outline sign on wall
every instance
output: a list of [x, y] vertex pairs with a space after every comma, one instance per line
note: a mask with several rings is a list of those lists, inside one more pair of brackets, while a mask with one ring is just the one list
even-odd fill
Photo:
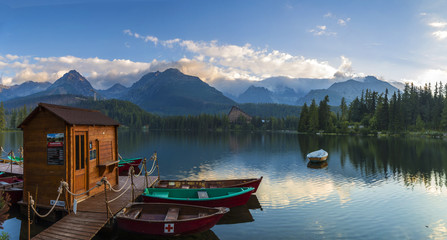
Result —
[[47, 134], [47, 164], [50, 165], [64, 165], [64, 133], [50, 133], [52, 134]]

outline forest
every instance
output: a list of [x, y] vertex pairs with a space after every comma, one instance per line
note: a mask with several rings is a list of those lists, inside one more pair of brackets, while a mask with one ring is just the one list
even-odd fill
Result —
[[412, 84], [406, 84], [403, 92], [398, 91], [389, 96], [388, 91], [380, 94], [376, 92], [367, 90], [353, 101], [348, 106], [343, 98], [340, 104], [337, 112], [330, 111], [328, 104], [329, 99], [327, 97], [317, 105], [314, 100], [310, 106], [304, 105], [301, 110], [298, 128], [298, 132], [315, 132], [348, 133], [356, 132], [367, 133], [375, 133], [379, 132], [398, 133], [430, 131], [447, 131], [447, 85], [443, 86], [442, 83], [436, 83], [433, 91], [430, 84], [420, 87], [416, 87]]

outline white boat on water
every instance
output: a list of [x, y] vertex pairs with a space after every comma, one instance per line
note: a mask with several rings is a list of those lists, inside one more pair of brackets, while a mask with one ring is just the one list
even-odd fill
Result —
[[307, 154], [307, 158], [313, 163], [318, 163], [323, 162], [327, 160], [328, 154], [325, 150], [321, 149]]

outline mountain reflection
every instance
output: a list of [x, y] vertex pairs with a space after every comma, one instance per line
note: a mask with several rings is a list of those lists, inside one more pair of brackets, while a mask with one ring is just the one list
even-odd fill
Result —
[[[180, 178], [216, 178], [257, 177], [270, 174], [265, 172], [265, 166], [272, 164], [276, 166], [285, 159], [307, 163], [306, 154], [319, 149], [324, 149], [329, 153], [328, 166], [320, 170], [330, 170], [329, 173], [335, 176], [340, 175], [345, 177], [358, 179], [368, 184], [379, 183], [390, 178], [401, 181], [406, 185], [422, 184], [428, 187], [446, 188], [447, 149], [445, 147], [445, 141], [437, 139], [394, 137], [379, 138], [375, 137], [344, 136], [305, 135], [285, 133], [253, 133], [249, 132], [211, 133], [202, 134], [186, 132], [157, 132], [119, 131], [119, 139], [126, 139], [118, 144], [122, 157], [150, 156], [154, 150], [159, 153], [161, 176], [170, 176]], [[286, 171], [294, 169], [289, 167]]]

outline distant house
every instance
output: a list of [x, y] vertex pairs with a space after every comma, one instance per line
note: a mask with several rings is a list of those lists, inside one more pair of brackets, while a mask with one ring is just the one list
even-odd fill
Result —
[[249, 122], [251, 121], [252, 117], [244, 112], [239, 108], [237, 106], [233, 106], [228, 114], [229, 121], [232, 123], [236, 122], [238, 119], [238, 118], [242, 116], [243, 117]]

